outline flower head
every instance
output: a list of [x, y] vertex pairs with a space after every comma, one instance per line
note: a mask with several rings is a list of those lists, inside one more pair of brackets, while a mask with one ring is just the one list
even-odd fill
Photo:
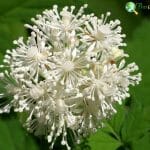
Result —
[[85, 22], [85, 28], [82, 28], [81, 40], [89, 45], [88, 51], [91, 51], [95, 49], [104, 50], [109, 50], [115, 47], [117, 48], [121, 46], [125, 46], [127, 44], [123, 43], [122, 43], [125, 36], [125, 34], [121, 34], [121, 27], [118, 25], [120, 25], [120, 21], [119, 20], [111, 21], [108, 23], [106, 23], [108, 15], [109, 16], [110, 16], [110, 12], [109, 11], [106, 15], [102, 14], [100, 19], [94, 16], [90, 18], [90, 20]]
[[141, 79], [141, 73], [133, 73], [139, 69], [135, 63], [125, 65], [125, 57], [128, 57], [121, 47], [124, 46], [123, 39], [125, 35], [121, 33], [120, 21], [118, 20], [107, 22], [107, 17], [111, 14], [108, 12], [105, 17], [102, 13], [101, 18], [98, 18], [92, 14], [88, 15], [83, 14], [87, 4], [80, 8], [78, 12], [74, 14], [75, 6], [64, 7], [60, 12], [55, 4], [52, 9], [43, 11], [43, 15], [37, 15], [37, 19], [32, 19], [35, 25], [25, 25], [32, 30], [31, 35], [25, 43], [21, 37], [13, 43], [18, 46], [12, 50], [7, 50], [4, 60], [4, 65], [0, 66], [5, 71], [0, 74], [0, 80], [3, 87], [0, 93], [0, 98], [6, 97], [10, 97], [11, 101], [6, 101], [1, 104], [0, 113], [8, 113], [12, 107], [15, 112], [24, 113], [27, 115], [24, 125], [28, 131], [35, 133], [37, 135], [45, 135], [52, 149], [58, 137], [61, 137], [61, 144], [66, 146], [68, 150], [71, 149], [67, 139], [68, 139], [68, 128], [73, 136], [73, 137], [77, 143], [79, 142], [81, 137], [96, 131], [102, 124], [104, 119], [117, 112], [113, 106], [117, 101], [120, 105], [124, 99], [130, 96], [129, 93], [129, 86], [132, 85], [138, 84]]

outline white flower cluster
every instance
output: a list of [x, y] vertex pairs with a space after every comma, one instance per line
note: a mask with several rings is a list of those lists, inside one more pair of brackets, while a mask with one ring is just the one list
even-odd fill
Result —
[[[54, 5], [52, 10], [44, 10], [43, 15], [37, 15], [36, 19], [33, 18], [34, 25], [24, 25], [32, 30], [31, 35], [25, 43], [21, 37], [13, 43], [17, 45], [17, 48], [12, 50], [7, 50], [4, 60], [4, 65], [0, 65], [5, 71], [0, 74], [1, 85], [3, 85], [3, 91], [1, 91], [0, 97], [4, 99], [0, 109], [0, 113], [10, 112], [11, 106], [15, 112], [25, 113], [27, 117], [25, 124], [28, 130], [36, 134], [45, 135], [52, 149], [58, 137], [61, 137], [61, 144], [66, 146], [68, 150], [71, 149], [67, 141], [67, 130], [69, 129], [77, 143], [78, 143], [81, 137], [95, 131], [100, 127], [102, 120], [110, 116], [117, 111], [112, 107], [115, 102], [121, 104], [123, 100], [129, 96], [129, 86], [132, 85], [138, 84], [141, 79], [141, 73], [135, 74], [133, 72], [138, 70], [137, 64], [133, 63], [125, 65], [125, 57], [128, 57], [120, 47], [127, 45], [123, 41], [125, 35], [121, 33], [120, 20], [111, 21], [107, 23], [107, 19], [110, 15], [110, 11], [106, 15], [102, 14], [100, 18], [93, 15], [95, 14], [84, 15], [84, 9], [87, 5], [82, 6], [77, 13], [74, 13], [75, 6], [65, 7], [60, 11], [58, 11], [57, 5]], [[4, 101], [5, 96], [12, 96], [12, 100]]]

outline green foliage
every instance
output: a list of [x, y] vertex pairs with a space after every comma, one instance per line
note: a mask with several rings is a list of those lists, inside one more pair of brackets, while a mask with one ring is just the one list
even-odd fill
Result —
[[17, 119], [16, 118], [14, 114], [14, 117], [11, 113], [11, 116], [4, 116], [3, 114], [3, 120], [1, 116], [0, 123], [0, 149], [3, 150], [27, 150], [25, 149], [32, 150], [39, 150], [38, 146], [36, 144], [35, 140], [28, 134], [26, 132], [21, 126], [21, 125]]
[[118, 148], [121, 144], [119, 140], [117, 140], [109, 135], [108, 133], [101, 130], [100, 129], [97, 133], [92, 135], [89, 139], [89, 144], [92, 150], [97, 150], [101, 149], [110, 150], [116, 150], [116, 148]]
[[[75, 5], [78, 7], [84, 3], [88, 3], [90, 5], [86, 12], [93, 12], [98, 16], [102, 13], [108, 11], [112, 11], [112, 18], [117, 18], [121, 20], [123, 28], [123, 30], [127, 35], [127, 43], [128, 45], [126, 49], [127, 53], [131, 56], [129, 60], [134, 60], [138, 64], [143, 75], [143, 80], [141, 84], [136, 88], [131, 88], [131, 94], [134, 96], [130, 99], [126, 100], [122, 106], [116, 105], [118, 113], [114, 115], [112, 119], [106, 121], [103, 129], [101, 129], [95, 134], [94, 134], [87, 139], [84, 139], [82, 143], [74, 149], [77, 150], [143, 150], [150, 150], [150, 116], [149, 118], [150, 110], [149, 92], [150, 78], [149, 64], [150, 52], [149, 48], [150, 30], [149, 31], [150, 24], [150, 20], [142, 19], [145, 18], [141, 15], [136, 16], [132, 14], [127, 13], [124, 8], [125, 4], [125, 1], [111, 0], [102, 1], [94, 0], [50, 0], [14, 0], [4, 1], [0, 0], [0, 63], [2, 63], [3, 54], [5, 53], [5, 50], [13, 47], [12, 41], [16, 39], [20, 36], [27, 37], [28, 31], [24, 27], [24, 23], [31, 23], [30, 18], [35, 16], [37, 13], [41, 13], [45, 8], [51, 8], [53, 4], [57, 4], [61, 7], [68, 5]], [[44, 140], [44, 139], [36, 140], [27, 133], [21, 126], [19, 122], [17, 117], [9, 117], [15, 115], [12, 114], [7, 117], [1, 117], [0, 122], [0, 150], [44, 150], [48, 149], [48, 146]], [[59, 150], [63, 150], [64, 149], [59, 147]]]
[[[91, 149], [96, 150], [100, 148], [108, 150], [134, 150], [138, 149], [143, 150], [148, 150], [150, 145], [150, 137], [149, 132], [150, 126], [150, 122], [149, 122], [143, 118], [143, 113], [144, 107], [142, 107], [141, 103], [132, 99], [128, 99], [123, 105], [124, 106], [119, 106], [118, 104], [117, 108], [118, 112], [109, 120], [105, 122], [104, 127], [103, 129], [99, 129], [99, 132], [98, 132], [89, 138], [89, 143], [91, 147]], [[141, 143], [143, 145], [139, 147], [141, 148], [137, 148], [137, 143]]]

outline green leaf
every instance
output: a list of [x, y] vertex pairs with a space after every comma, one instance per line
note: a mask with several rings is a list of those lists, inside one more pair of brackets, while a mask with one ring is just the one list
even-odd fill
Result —
[[123, 103], [123, 105], [116, 104], [115, 107], [115, 108], [117, 111], [117, 113], [116, 114], [112, 116], [113, 117], [109, 119], [106, 125], [112, 130], [110, 130], [108, 131], [115, 135], [117, 139], [117, 137], [121, 138], [121, 130], [124, 123], [124, 122], [126, 115], [126, 109]]
[[126, 115], [123, 126], [122, 127], [121, 131], [122, 137], [122, 141], [125, 143], [132, 142], [137, 140], [141, 138], [141, 136], [142, 136], [148, 132], [149, 128], [149, 122], [147, 122], [147, 121], [143, 119], [143, 108], [140, 102], [133, 100], [132, 99], [132, 103], [130, 107], [129, 107], [127, 112]]
[[92, 150], [100, 150], [100, 149], [104, 150], [102, 149], [107, 150], [116, 150], [116, 148], [118, 148], [121, 144], [120, 142], [112, 137], [108, 134], [102, 131], [101, 130], [100, 128], [99, 131], [96, 133], [90, 136], [89, 140], [89, 144]]
[[39, 150], [37, 145], [35, 141], [29, 134], [27, 134], [18, 121], [18, 119], [12, 115], [12, 117], [9, 116], [9, 118], [7, 117], [2, 118], [4, 119], [0, 119], [0, 149], [3, 150], [27, 150], [25, 149], [32, 150]]
[[0, 149], [3, 150], [15, 150], [15, 148], [14, 144], [12, 140], [12, 138], [8, 130], [6, 123], [4, 121], [0, 120]]
[[148, 121], [143, 117], [143, 111], [144, 109], [142, 104], [138, 101], [132, 98], [128, 98], [123, 104], [124, 105], [116, 105], [116, 108], [118, 112], [111, 118], [108, 121], [104, 122], [104, 128], [100, 129], [100, 131], [91, 137], [89, 139], [89, 143], [92, 149], [93, 150], [98, 150], [99, 147], [103, 148], [101, 149], [105, 149], [124, 150], [128, 149], [131, 150], [136, 150], [135, 146], [136, 141], [142, 141], [144, 147], [144, 141], [143, 137], [148, 134], [148, 133], [150, 129], [150, 125]]
[[132, 146], [133, 150], [149, 150], [150, 148], [150, 133], [147, 134], [140, 139], [136, 141], [133, 142]]

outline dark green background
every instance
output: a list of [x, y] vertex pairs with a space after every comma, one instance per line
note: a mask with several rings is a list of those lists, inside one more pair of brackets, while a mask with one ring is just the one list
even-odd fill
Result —
[[[24, 23], [31, 23], [30, 18], [35, 16], [37, 13], [41, 13], [45, 8], [51, 8], [53, 4], [58, 4], [60, 8], [66, 5], [75, 5], [78, 9], [83, 3], [88, 3], [89, 6], [86, 12], [94, 12], [97, 16], [108, 11], [112, 11], [112, 19], [116, 18], [121, 20], [124, 34], [125, 32], [127, 36], [125, 40], [128, 45], [125, 50], [130, 56], [128, 62], [134, 61], [138, 64], [143, 75], [143, 79], [140, 85], [136, 87], [131, 88], [131, 98], [126, 100], [122, 106], [116, 105], [118, 112], [112, 119], [106, 121], [106, 127], [100, 130], [89, 138], [85, 140], [83, 144], [75, 148], [75, 150], [140, 150], [150, 150], [150, 101], [149, 97], [150, 91], [150, 45], [150, 21], [149, 16], [150, 10], [136, 10], [140, 13], [137, 16], [132, 13], [126, 12], [124, 8], [127, 1], [125, 0], [0, 0], [0, 62], [2, 62], [3, 55], [5, 54], [6, 49], [11, 49], [13, 46], [12, 41], [16, 39], [20, 36], [26, 37], [28, 35], [28, 31], [24, 27]], [[38, 139], [28, 134], [22, 127], [16, 114], [11, 114], [9, 115], [1, 115], [0, 120], [0, 150], [47, 150], [48, 148], [45, 139]], [[65, 148], [56, 148], [56, 150], [62, 150]], [[148, 5], [148, 0], [144, 2]]]

